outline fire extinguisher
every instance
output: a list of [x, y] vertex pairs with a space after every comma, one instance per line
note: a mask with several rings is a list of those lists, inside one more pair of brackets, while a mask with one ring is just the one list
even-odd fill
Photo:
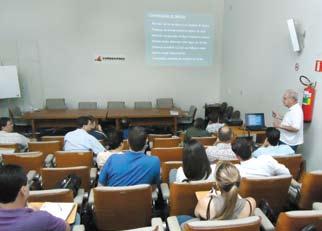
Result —
[[313, 111], [315, 96], [316, 90], [315, 92], [316, 83], [311, 82], [309, 78], [305, 76], [300, 76], [300, 78], [299, 79], [302, 85], [306, 86], [304, 90], [303, 96], [302, 107], [303, 112], [304, 122], [310, 122], [312, 121]]

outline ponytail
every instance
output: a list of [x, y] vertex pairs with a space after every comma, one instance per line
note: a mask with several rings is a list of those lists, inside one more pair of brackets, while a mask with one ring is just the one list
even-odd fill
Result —
[[[224, 204], [222, 212], [215, 218], [219, 220], [231, 219], [235, 208], [238, 197], [238, 190], [239, 192], [238, 185], [239, 181], [238, 183], [233, 183], [229, 185], [224, 186], [223, 188], [225, 192], [221, 195], [224, 197]], [[227, 191], [224, 189], [228, 189]]]

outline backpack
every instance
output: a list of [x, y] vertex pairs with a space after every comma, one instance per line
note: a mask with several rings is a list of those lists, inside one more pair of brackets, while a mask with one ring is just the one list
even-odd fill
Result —
[[81, 178], [78, 176], [74, 174], [71, 174], [69, 175], [63, 179], [58, 183], [57, 188], [67, 189], [71, 189], [74, 197], [76, 196], [79, 188], [80, 188], [81, 184]]

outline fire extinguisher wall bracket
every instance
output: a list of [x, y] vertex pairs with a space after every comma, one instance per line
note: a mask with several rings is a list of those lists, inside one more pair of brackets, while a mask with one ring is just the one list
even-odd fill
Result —
[[305, 76], [300, 76], [300, 80], [301, 84], [305, 86], [305, 88], [303, 94], [302, 108], [303, 112], [303, 116], [304, 122], [311, 122], [312, 120], [314, 104], [315, 96], [316, 90], [315, 92], [316, 83], [311, 82], [309, 78]]

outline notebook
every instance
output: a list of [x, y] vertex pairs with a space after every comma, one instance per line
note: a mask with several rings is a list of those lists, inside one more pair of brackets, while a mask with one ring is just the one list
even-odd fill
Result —
[[265, 122], [264, 113], [246, 113], [245, 116], [245, 126], [247, 130], [258, 131], [266, 130]]
[[67, 220], [68, 217], [71, 213], [75, 205], [74, 203], [59, 203], [45, 202], [40, 208], [40, 210], [45, 211], [56, 217], [60, 218], [64, 220]]

